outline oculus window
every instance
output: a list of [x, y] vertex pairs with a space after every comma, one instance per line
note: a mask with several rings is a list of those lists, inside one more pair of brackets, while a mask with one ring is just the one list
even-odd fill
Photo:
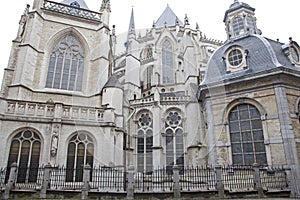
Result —
[[252, 105], [248, 104], [241, 104], [231, 109], [229, 116], [229, 125], [231, 145], [232, 155], [232, 160], [234, 165], [251, 165], [255, 163], [262, 165], [267, 165], [266, 151], [265, 148], [261, 116], [257, 108]]
[[74, 91], [81, 91], [82, 87], [84, 67], [84, 51], [83, 47], [79, 41], [72, 35], [67, 35], [61, 39], [58, 43], [56, 43], [52, 49], [49, 61], [48, 71], [46, 83], [46, 88], [50, 88], [67, 90]]

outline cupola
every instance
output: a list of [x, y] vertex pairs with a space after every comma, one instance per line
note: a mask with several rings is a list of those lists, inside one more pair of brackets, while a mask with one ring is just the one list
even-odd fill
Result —
[[260, 30], [257, 29], [255, 14], [255, 9], [247, 4], [236, 0], [234, 2], [225, 13], [224, 20], [226, 27], [227, 36], [228, 40], [238, 38], [245, 35], [250, 34], [260, 34]]

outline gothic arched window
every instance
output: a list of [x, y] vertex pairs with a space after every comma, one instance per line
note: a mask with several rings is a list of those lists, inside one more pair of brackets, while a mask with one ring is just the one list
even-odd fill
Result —
[[235, 17], [232, 24], [233, 32], [235, 36], [237, 36], [243, 34], [245, 30], [244, 25], [244, 21], [242, 17]]
[[39, 136], [35, 131], [28, 129], [18, 132], [13, 138], [11, 143], [10, 148], [7, 166], [6, 181], [8, 180], [11, 166], [13, 163], [17, 163], [18, 168], [17, 183], [36, 182], [37, 180], [39, 164], [41, 145], [41, 140]]
[[82, 87], [84, 67], [84, 51], [83, 47], [80, 43], [73, 35], [68, 35], [64, 37], [56, 44], [54, 46], [51, 53], [49, 62], [47, 78], [46, 83], [46, 88], [51, 88], [68, 90], [73, 91], [81, 91]]
[[166, 147], [166, 164], [168, 173], [171, 173], [173, 169], [174, 164], [175, 165], [179, 166], [181, 170], [180, 171], [182, 172], [184, 165], [184, 152], [183, 131], [182, 117], [179, 111], [175, 110], [173, 110], [169, 112], [165, 120], [165, 125]]
[[144, 172], [151, 173], [153, 169], [153, 155], [152, 151], [153, 143], [153, 127], [152, 118], [149, 112], [144, 112], [139, 116], [138, 121], [138, 128], [137, 149], [137, 164], [138, 172]]
[[241, 104], [236, 106], [230, 111], [229, 118], [229, 124], [231, 144], [233, 164], [240, 165], [251, 165], [257, 163], [262, 165], [266, 165], [267, 163], [266, 153], [264, 141], [262, 121], [261, 120], [261, 116], [257, 108], [252, 105], [248, 104]]
[[67, 160], [67, 164], [66, 181], [69, 182], [81, 182], [83, 179], [83, 171], [84, 165], [85, 165], [89, 164], [92, 168], [93, 166], [94, 152], [94, 145], [91, 137], [88, 135], [84, 133], [76, 133], [70, 140], [68, 145]]
[[165, 40], [162, 45], [162, 73], [163, 81], [162, 79], [163, 84], [173, 84], [174, 82], [174, 74], [173, 57], [173, 48], [171, 43], [169, 40]]

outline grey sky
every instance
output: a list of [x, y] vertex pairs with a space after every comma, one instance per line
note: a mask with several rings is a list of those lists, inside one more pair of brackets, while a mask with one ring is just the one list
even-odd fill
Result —
[[[134, 9], [136, 29], [151, 28], [153, 21], [156, 21], [168, 4], [182, 21], [186, 13], [187, 14], [192, 28], [195, 28], [197, 21], [200, 29], [207, 37], [224, 41], [226, 39], [225, 28], [223, 21], [224, 13], [235, 0], [145, 0], [111, 0], [112, 9], [110, 26], [116, 25], [117, 34], [123, 34], [128, 28], [130, 15], [132, 6]], [[299, 14], [300, 0], [273, 1], [269, 0], [246, 0], [242, 1], [257, 9], [256, 14], [258, 26], [262, 31], [263, 36], [276, 40], [277, 39], [284, 43], [288, 42], [288, 38], [292, 36], [295, 41], [300, 42]], [[11, 41], [16, 38], [19, 20], [27, 4], [32, 5], [33, 0], [10, 0], [4, 2], [0, 14], [0, 19], [2, 27], [0, 42], [1, 48], [0, 71], [0, 80], [2, 83], [3, 69], [7, 66], [11, 45]], [[100, 7], [102, 0], [84, 0], [91, 10], [98, 11]], [[52, 0], [60, 2], [63, 0]]]

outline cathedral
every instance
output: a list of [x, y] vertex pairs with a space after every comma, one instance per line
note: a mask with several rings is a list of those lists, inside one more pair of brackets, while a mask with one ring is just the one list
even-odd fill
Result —
[[[164, 167], [171, 171], [174, 165], [182, 169], [187, 166], [224, 165], [283, 165], [291, 167], [293, 190], [300, 197], [300, 46], [291, 37], [287, 44], [264, 37], [256, 22], [255, 9], [248, 4], [235, 0], [225, 12], [223, 21], [226, 28], [227, 38], [225, 42], [209, 38], [201, 32], [198, 25], [194, 28], [189, 24], [189, 18], [179, 19], [169, 5], [148, 30], [141, 34], [136, 29], [132, 10], [126, 41], [119, 41], [115, 27], [110, 24], [111, 7], [110, 0], [103, 0], [99, 12], [91, 11], [83, 0], [65, 0], [58, 2], [47, 0], [34, 0], [33, 5], [28, 5], [20, 19], [19, 28], [12, 43], [10, 58], [3, 77], [0, 102], [0, 166], [9, 168], [14, 162], [22, 169], [27, 169], [25, 174], [19, 174], [25, 179], [33, 175], [36, 167], [45, 164], [66, 166], [67, 169], [79, 169], [88, 164], [92, 166], [125, 167], [133, 166], [136, 172], [149, 172]], [[75, 173], [67, 176], [71, 179], [83, 175]]]

